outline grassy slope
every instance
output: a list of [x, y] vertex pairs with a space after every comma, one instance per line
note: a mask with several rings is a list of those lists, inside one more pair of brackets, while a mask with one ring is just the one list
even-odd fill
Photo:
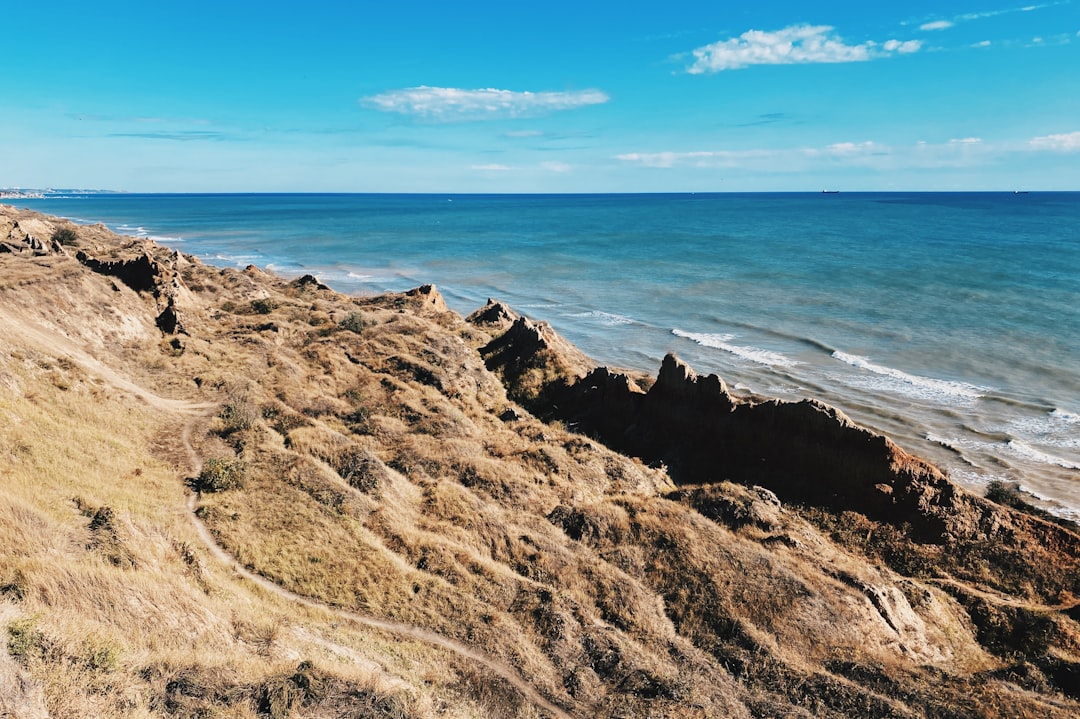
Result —
[[[1073, 716], [1080, 710], [1017, 646], [974, 627], [973, 612], [936, 582], [897, 575], [852, 538], [859, 518], [805, 516], [765, 494], [726, 483], [708, 485], [690, 501], [666, 475], [517, 409], [475, 351], [491, 336], [443, 309], [436, 294], [349, 298], [315, 286], [181, 261], [177, 303], [187, 334], [164, 336], [153, 324], [165, 301], [55, 254], [0, 254], [0, 623], [7, 626], [9, 657], [0, 661], [0, 715], [51, 716], [539, 716], [543, 713], [489, 671], [445, 649], [366, 628], [331, 612], [297, 607], [236, 577], [201, 545], [184, 506], [190, 463], [181, 439], [188, 423], [199, 457], [238, 457], [248, 468], [243, 487], [201, 496], [198, 514], [220, 542], [246, 566], [299, 594], [341, 609], [409, 623], [466, 643], [513, 667], [540, 692], [575, 716]], [[1036, 643], [1029, 648], [1075, 663], [1080, 652], [1076, 622], [1063, 612], [1003, 601], [989, 606]], [[137, 249], [99, 228], [78, 228], [79, 247], [102, 258]], [[0, 240], [33, 230], [47, 238], [56, 223], [23, 215], [18, 231], [0, 210]], [[740, 512], [708, 518], [697, 511], [702, 493]], [[140, 399], [133, 387], [190, 405]], [[170, 268], [176, 260], [158, 247], [154, 254]], [[192, 407], [213, 404], [205, 419]]]

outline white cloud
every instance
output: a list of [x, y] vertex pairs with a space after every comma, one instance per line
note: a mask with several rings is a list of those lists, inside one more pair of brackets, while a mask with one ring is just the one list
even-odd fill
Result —
[[753, 65], [839, 63], [866, 61], [899, 53], [912, 53], [921, 49], [921, 40], [901, 41], [892, 39], [882, 44], [870, 41], [855, 45], [849, 45], [831, 31], [835, 28], [828, 26], [795, 25], [773, 32], [750, 30], [735, 38], [724, 40], [693, 50], [695, 61], [687, 70], [691, 75], [743, 68]]
[[362, 103], [377, 110], [415, 116], [437, 121], [451, 121], [522, 117], [532, 117], [558, 111], [605, 103], [610, 99], [604, 92], [595, 89], [569, 92], [543, 92], [515, 91], [491, 88], [471, 89], [420, 86], [390, 91], [361, 99]]
[[946, 20], [939, 20], [922, 24], [919, 29], [925, 31], [931, 31], [948, 29], [954, 26], [953, 22]]
[[500, 172], [509, 171], [511, 168], [505, 165], [494, 163], [488, 164], [472, 165], [470, 169], [477, 171], [485, 171], [492, 172], [490, 171]]
[[1061, 152], [1071, 152], [1080, 151], [1080, 131], [1069, 133], [1055, 134], [1037, 137], [1030, 140], [1028, 144], [1034, 149]]
[[[862, 154], [873, 151], [878, 151], [882, 149], [880, 145], [876, 145], [871, 141], [865, 141], [863, 142], [851, 142], [835, 143], [825, 148], [824, 154], [829, 154], [839, 156], [852, 156]], [[810, 150], [814, 154], [818, 154], [819, 151]]]
[[544, 135], [543, 131], [537, 130], [519, 130], [517, 131], [508, 131], [503, 134], [507, 137], [520, 138], [540, 137]]
[[983, 47], [988, 47], [992, 44], [990, 40], [984, 40], [979, 42], [971, 46], [976, 47], [982, 48]]
[[667, 151], [648, 153], [626, 153], [615, 156], [618, 160], [653, 168], [669, 168], [681, 165], [686, 165], [698, 167], [734, 167], [738, 165], [738, 160], [754, 156], [772, 155], [771, 151], [703, 151], [675, 152]]
[[[750, 172], [784, 173], [815, 172], [838, 167], [860, 168], [868, 171], [887, 172], [908, 168], [928, 169], [976, 167], [1004, 148], [987, 145], [978, 138], [964, 138], [949, 141], [929, 142], [922, 140], [910, 145], [890, 145], [868, 140], [839, 142], [824, 146], [733, 150], [710, 150], [670, 152], [636, 152], [617, 155], [616, 160], [648, 168], [679, 168], [734, 169]], [[1080, 150], [1080, 132], [1073, 137], [1073, 142]]]

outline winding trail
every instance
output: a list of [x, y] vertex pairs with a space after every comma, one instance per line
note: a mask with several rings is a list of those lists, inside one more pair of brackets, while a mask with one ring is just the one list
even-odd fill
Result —
[[[340, 617], [381, 631], [408, 638], [445, 649], [483, 666], [515, 688], [531, 704], [558, 719], [572, 719], [571, 715], [545, 698], [509, 665], [493, 658], [463, 643], [414, 625], [400, 623], [336, 608], [295, 593], [244, 567], [219, 544], [196, 513], [200, 494], [194, 492], [189, 495], [188, 506], [193, 523], [200, 538], [213, 555], [237, 574], [276, 596], [303, 606], [328, 612]], [[202, 462], [191, 442], [191, 430], [197, 418], [185, 423], [182, 435], [183, 446], [188, 455], [194, 476], [198, 475], [202, 467]]]
[[[194, 526], [201, 540], [213, 555], [237, 574], [280, 598], [311, 608], [330, 613], [346, 620], [445, 649], [483, 666], [515, 688], [527, 701], [556, 719], [572, 719], [571, 715], [545, 698], [510, 666], [465, 644], [420, 627], [339, 609], [295, 593], [244, 567], [219, 544], [195, 512], [198, 507], [199, 494], [191, 493], [187, 503]], [[192, 428], [197, 421], [208, 416], [218, 405], [214, 403], [199, 403], [161, 397], [96, 358], [56, 328], [49, 327], [13, 308], [0, 306], [0, 324], [8, 334], [28, 346], [49, 354], [66, 357], [92, 375], [120, 390], [137, 397], [155, 409], [190, 417], [184, 424], [181, 439], [194, 476], [200, 473], [203, 464], [191, 441]], [[330, 642], [319, 641], [336, 651], [344, 648]]]

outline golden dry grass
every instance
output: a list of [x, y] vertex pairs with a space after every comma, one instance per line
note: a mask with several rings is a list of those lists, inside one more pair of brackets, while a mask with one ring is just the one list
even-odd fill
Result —
[[[0, 256], [0, 337], [0, 623], [10, 656], [0, 655], [0, 711], [16, 716], [222, 716], [540, 717], [546, 714], [484, 666], [449, 648], [365, 626], [335, 608], [438, 632], [508, 665], [550, 700], [581, 717], [920, 716], [1071, 716], [1080, 709], [1040, 669], [994, 649], [972, 624], [972, 601], [918, 575], [904, 577], [874, 561], [872, 550], [854, 541], [858, 518], [800, 513], [762, 492], [726, 483], [676, 489], [669, 477], [559, 426], [543, 424], [516, 405], [476, 351], [492, 338], [421, 294], [352, 298], [251, 270], [238, 272], [181, 261], [186, 335], [165, 338], [152, 324], [160, 302], [61, 257]], [[198, 514], [214, 536], [243, 566], [329, 608], [299, 606], [241, 578], [202, 545], [185, 507], [193, 466], [184, 443], [185, 427], [199, 458], [236, 458], [247, 467], [244, 484], [200, 496]], [[1075, 622], [1058, 611], [1047, 649], [1063, 660], [1080, 661]], [[78, 228], [80, 245], [105, 255], [134, 249], [99, 228]], [[164, 263], [177, 263], [171, 252], [149, 248]], [[932, 550], [904, 545], [917, 558]]]

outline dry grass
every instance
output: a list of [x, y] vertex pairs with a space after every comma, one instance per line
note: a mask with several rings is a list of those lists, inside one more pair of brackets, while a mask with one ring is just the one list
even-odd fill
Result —
[[[400, 717], [539, 717], [545, 714], [477, 662], [429, 643], [374, 630], [329, 609], [302, 608], [240, 578], [205, 550], [184, 509], [192, 467], [182, 439], [186, 425], [207, 473], [218, 457], [246, 468], [243, 484], [219, 483], [200, 498], [199, 517], [242, 565], [297, 593], [343, 610], [403, 622], [454, 638], [504, 662], [576, 717], [1075, 716], [1080, 706], [1056, 693], [1051, 666], [1001, 652], [971, 621], [1003, 605], [928, 581], [941, 558], [923, 547], [840, 514], [807, 519], [765, 493], [725, 483], [676, 489], [668, 476], [520, 410], [476, 352], [492, 338], [439, 307], [429, 294], [346, 299], [310, 283], [287, 283], [254, 270], [239, 272], [186, 263], [179, 273], [191, 296], [183, 307], [188, 335], [164, 339], [153, 324], [157, 300], [87, 271], [70, 258], [0, 256], [0, 323], [19, 319], [59, 343], [21, 341], [30, 335], [0, 334], [0, 625], [8, 654], [0, 653], [0, 712], [15, 716]], [[1064, 612], [1052, 612], [1051, 629], [1038, 649], [1059, 662], [1080, 661], [1080, 629]], [[217, 409], [197, 420], [178, 403], [139, 401], [133, 388]], [[79, 227], [78, 246], [105, 253], [112, 241], [103, 230]], [[525, 366], [521, 382], [539, 381]]]

